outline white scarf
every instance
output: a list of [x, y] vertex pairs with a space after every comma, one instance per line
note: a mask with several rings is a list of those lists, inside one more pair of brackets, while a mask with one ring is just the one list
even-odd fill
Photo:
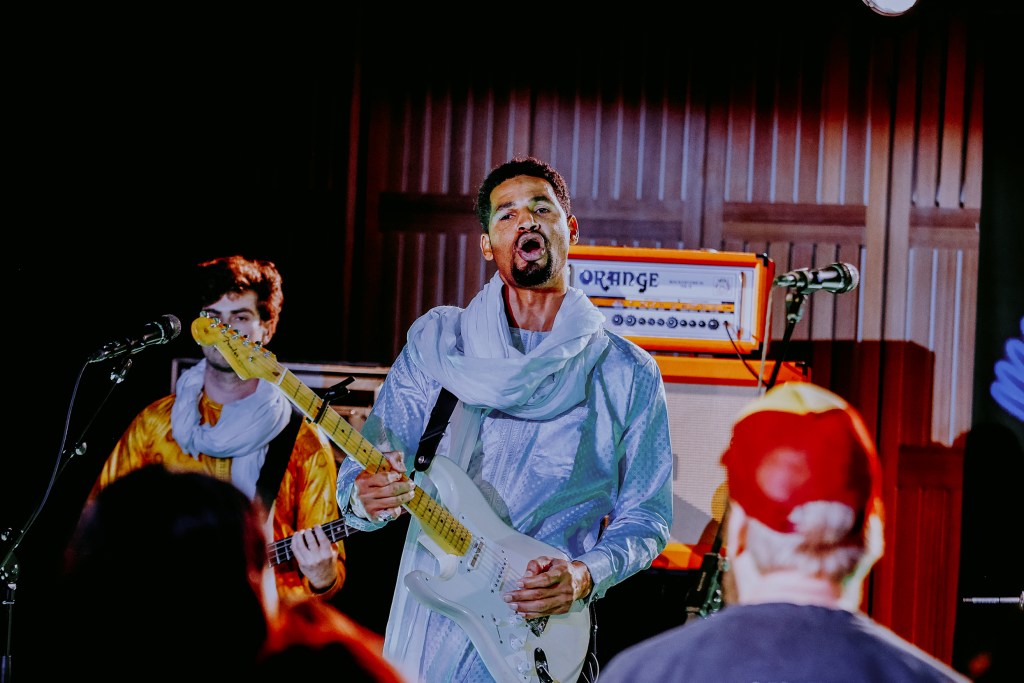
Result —
[[284, 429], [290, 418], [291, 410], [289, 402], [277, 388], [261, 379], [254, 394], [224, 405], [216, 425], [200, 424], [199, 403], [203, 388], [206, 363], [204, 358], [198, 364], [182, 373], [177, 381], [175, 398], [171, 412], [172, 436], [184, 452], [196, 459], [200, 453], [219, 458], [233, 458], [231, 469], [232, 482], [251, 498], [255, 497], [257, 480], [268, 450], [269, 442]]
[[[495, 408], [512, 415], [528, 419], [548, 419], [565, 411], [585, 398], [590, 373], [609, 342], [604, 332], [604, 317], [580, 289], [569, 288], [557, 314], [551, 331], [535, 349], [525, 355], [513, 346], [505, 312], [501, 278], [496, 273], [464, 310], [449, 306], [437, 307], [418, 319], [409, 329], [408, 340], [413, 362], [457, 396], [466, 405], [484, 408]], [[460, 336], [464, 349], [458, 348]]]

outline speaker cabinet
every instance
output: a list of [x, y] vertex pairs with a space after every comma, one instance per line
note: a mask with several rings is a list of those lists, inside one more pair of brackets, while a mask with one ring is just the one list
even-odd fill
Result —
[[[697, 569], [704, 553], [710, 549], [724, 513], [727, 497], [726, 474], [719, 460], [729, 442], [734, 419], [745, 405], [763, 393], [764, 383], [757, 380], [758, 371], [766, 381], [773, 371], [774, 362], [766, 363], [763, 369], [759, 361], [734, 359], [666, 356], [654, 354], [664, 376], [673, 454], [673, 520], [669, 545], [652, 566], [667, 569]], [[809, 374], [803, 365], [784, 362], [776, 382], [808, 381]]]

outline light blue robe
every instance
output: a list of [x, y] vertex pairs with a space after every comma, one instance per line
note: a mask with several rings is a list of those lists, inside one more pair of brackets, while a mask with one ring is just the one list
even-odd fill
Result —
[[[667, 545], [671, 525], [673, 462], [666, 399], [659, 366], [648, 353], [635, 344], [603, 329], [609, 342], [590, 374], [585, 399], [551, 419], [525, 420], [494, 409], [483, 414], [482, 425], [467, 442], [476, 446], [452, 453], [452, 426], [442, 439], [436, 452], [461, 463], [501, 519], [518, 531], [564, 551], [570, 558], [587, 563], [594, 585], [586, 602], [601, 598], [611, 586], [648, 567]], [[454, 621], [419, 604], [402, 583], [402, 577], [415, 567], [436, 575], [437, 560], [415, 541], [421, 526], [412, 519], [385, 636], [385, 656], [414, 681], [493, 681], [466, 634]], [[380, 451], [402, 450], [408, 471], [412, 474], [417, 446], [441, 386], [413, 362], [408, 344], [393, 364], [361, 434]], [[353, 514], [349, 506], [354, 480], [362, 466], [348, 457], [339, 469], [338, 500], [349, 524], [367, 531], [382, 526]], [[549, 333], [509, 330], [504, 336], [524, 354], [535, 348]], [[453, 425], [465, 417], [460, 403], [453, 415]], [[435, 496], [427, 481], [424, 490]], [[600, 531], [606, 515], [608, 526]]]

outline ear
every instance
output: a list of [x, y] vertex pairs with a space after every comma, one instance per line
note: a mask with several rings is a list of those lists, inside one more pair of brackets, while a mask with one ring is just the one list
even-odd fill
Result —
[[747, 530], [747, 517], [745, 511], [740, 504], [730, 499], [727, 518], [725, 521], [726, 525], [726, 546], [728, 550], [728, 554], [731, 558], [735, 558], [745, 551], [745, 541]]
[[569, 237], [569, 241], [570, 245], [574, 245], [578, 243], [579, 237], [579, 228], [577, 219], [574, 214], [568, 217]]
[[480, 240], [480, 247], [484, 259], [491, 262], [494, 258], [490, 240], [488, 233], [482, 233]]

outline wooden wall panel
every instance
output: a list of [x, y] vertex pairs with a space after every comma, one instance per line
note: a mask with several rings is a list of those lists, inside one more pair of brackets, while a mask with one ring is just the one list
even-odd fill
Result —
[[753, 173], [752, 162], [754, 141], [753, 134], [755, 71], [751, 64], [745, 61], [735, 66], [730, 79], [731, 88], [729, 100], [726, 145], [725, 151], [726, 167], [725, 201], [744, 202], [751, 202], [751, 178]]
[[959, 448], [940, 448], [933, 446], [900, 448], [896, 485], [895, 507], [887, 510], [887, 519], [896, 520], [895, 546], [889, 549], [896, 571], [894, 577], [894, 594], [902, 596], [902, 608], [893, 613], [891, 627], [899, 634], [946, 662], [951, 662], [959, 567], [962, 494], [963, 450]]
[[827, 77], [824, 84], [822, 100], [822, 147], [820, 151], [819, 184], [817, 202], [824, 204], [841, 204], [841, 190], [844, 181], [843, 174], [846, 157], [846, 128], [848, 123], [849, 51], [849, 37], [844, 30], [833, 35], [826, 56]]
[[772, 188], [768, 201], [788, 202], [792, 203], [797, 201], [796, 186], [799, 155], [798, 151], [800, 116], [800, 101], [802, 90], [802, 75], [799, 67], [800, 50], [796, 42], [781, 46], [777, 62], [779, 71], [776, 83], [776, 105], [774, 113], [774, 128], [775, 148], [773, 161]]
[[942, 130], [940, 138], [942, 144], [936, 203], [938, 207], [953, 208], [960, 207], [963, 181], [961, 170], [963, 163], [964, 118], [966, 109], [970, 106], [970, 100], [964, 96], [968, 91], [966, 85], [967, 54], [965, 28], [961, 22], [953, 22], [950, 27], [948, 49], [939, 55], [945, 57], [945, 86], [944, 90]]
[[981, 191], [983, 136], [983, 127], [982, 108], [984, 85], [984, 72], [982, 64], [979, 59], [974, 65], [971, 82], [965, 85], [965, 97], [968, 101], [967, 106], [969, 110], [968, 121], [966, 122], [967, 138], [965, 156], [963, 187], [961, 189], [961, 203], [965, 209], [979, 209], [981, 205]]
[[[913, 343], [933, 354], [925, 425], [912, 438], [946, 446], [957, 444], [970, 425], [981, 179], [983, 66], [970, 24], [937, 13], [876, 29], [873, 23], [825, 24], [794, 39], [795, 31], [753, 32], [731, 47], [680, 41], [571, 57], [559, 67], [525, 78], [490, 61], [448, 74], [424, 61], [399, 74], [368, 65], [362, 79], [361, 200], [353, 215], [365, 222], [360, 238], [364, 268], [352, 276], [374, 294], [366, 303], [351, 299], [368, 339], [351, 343], [372, 361], [388, 363], [403, 344], [406, 326], [433, 304], [466, 304], [494, 270], [479, 257], [479, 229], [471, 212], [476, 186], [489, 169], [514, 154], [535, 154], [552, 162], [568, 180], [584, 243], [730, 250], [769, 254], [778, 272], [845, 261], [858, 266], [862, 283], [853, 293], [810, 293], [793, 333], [794, 353], [804, 344]], [[877, 408], [884, 390], [886, 366], [879, 362], [857, 386], [857, 401]], [[772, 291], [772, 348], [777, 351], [786, 325], [786, 290]], [[880, 588], [891, 591], [893, 577], [882, 570]], [[825, 377], [846, 371], [828, 367]]]

